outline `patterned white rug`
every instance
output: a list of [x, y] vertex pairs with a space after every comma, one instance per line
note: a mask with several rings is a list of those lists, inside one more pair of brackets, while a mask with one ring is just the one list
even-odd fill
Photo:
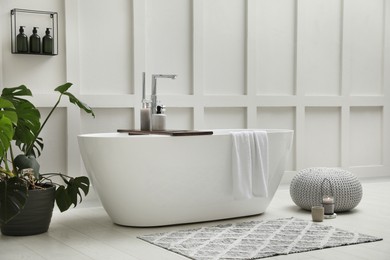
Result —
[[283, 255], [321, 249], [376, 241], [383, 240], [380, 238], [363, 234], [347, 231], [329, 226], [295, 218], [282, 218], [280, 219], [224, 224], [214, 226], [160, 233], [140, 236], [138, 238], [148, 242], [192, 259], [200, 260], [209, 259], [258, 259], [278, 255]]

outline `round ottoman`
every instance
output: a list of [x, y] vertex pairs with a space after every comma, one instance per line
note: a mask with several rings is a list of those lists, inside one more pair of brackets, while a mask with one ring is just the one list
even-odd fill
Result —
[[322, 197], [321, 190], [321, 186], [325, 179], [330, 180], [326, 182], [331, 184], [335, 203], [335, 212], [341, 212], [350, 210], [357, 206], [361, 200], [362, 196], [362, 187], [360, 182], [357, 177], [350, 172], [339, 168], [330, 168], [320, 167], [318, 168], [309, 168], [299, 171], [292, 180], [290, 186], [290, 195], [295, 204], [306, 210], [311, 210], [312, 206], [320, 205]]

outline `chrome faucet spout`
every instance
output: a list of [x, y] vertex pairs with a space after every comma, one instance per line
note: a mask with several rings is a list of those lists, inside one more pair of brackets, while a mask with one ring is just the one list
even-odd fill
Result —
[[173, 74], [153, 74], [152, 77], [156, 79], [157, 78], [167, 78], [176, 79], [177, 77], [177, 75]]
[[151, 104], [152, 114], [154, 114], [156, 113], [157, 103], [157, 78], [165, 78], [176, 79], [177, 77], [177, 75], [173, 74], [153, 74], [152, 77], [152, 81], [151, 100]]

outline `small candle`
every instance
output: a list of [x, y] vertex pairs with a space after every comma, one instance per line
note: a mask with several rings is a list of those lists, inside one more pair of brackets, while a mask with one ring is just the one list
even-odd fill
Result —
[[312, 220], [315, 222], [322, 222], [324, 218], [324, 207], [322, 206], [314, 206], [311, 208]]
[[333, 215], [334, 213], [334, 198], [331, 196], [324, 196], [322, 202], [324, 209], [324, 214], [327, 215]]
[[333, 204], [334, 202], [334, 198], [331, 196], [327, 196], [323, 197], [323, 203], [328, 204]]
[[151, 110], [149, 101], [143, 100], [143, 105], [140, 112], [141, 127], [139, 128], [143, 131], [150, 131], [151, 129]]

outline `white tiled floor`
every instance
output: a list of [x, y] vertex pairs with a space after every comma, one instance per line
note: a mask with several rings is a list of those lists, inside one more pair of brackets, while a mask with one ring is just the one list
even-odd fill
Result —
[[[304, 219], [311, 219], [310, 213], [302, 210], [295, 206], [290, 198], [288, 186], [281, 186], [266, 213], [261, 215], [247, 218], [195, 224], [155, 228], [136, 228], [124, 227], [112, 224], [104, 209], [99, 206], [91, 206], [73, 209], [63, 213], [56, 212], [53, 217], [49, 232], [41, 235], [22, 237], [9, 237], [0, 235], [0, 260], [35, 259], [49, 259], [53, 260], [66, 259], [100, 259], [104, 260], [113, 259], [121, 259], [158, 260], [163, 259], [174, 260], [187, 258], [149, 244], [136, 238], [140, 234], [152, 233], [178, 229], [184, 229], [204, 225], [213, 225], [224, 222], [241, 221], [252, 219], [268, 219], [284, 217], [298, 217]], [[339, 214], [337, 218], [332, 220], [327, 220], [323, 223], [349, 230], [382, 237], [383, 241], [358, 245], [348, 246], [269, 258], [273, 260], [280, 259], [364, 259], [381, 260], [390, 259], [390, 178], [363, 181], [364, 196], [361, 202], [356, 209], [349, 213]]]

